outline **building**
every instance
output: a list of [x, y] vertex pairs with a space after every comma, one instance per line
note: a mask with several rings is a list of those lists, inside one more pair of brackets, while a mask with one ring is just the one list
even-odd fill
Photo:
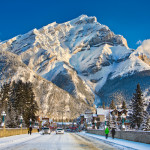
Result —
[[110, 112], [110, 110], [109, 109], [97, 108], [96, 112], [97, 116], [96, 121], [98, 122], [96, 124], [97, 128], [103, 128], [105, 124], [106, 119]]

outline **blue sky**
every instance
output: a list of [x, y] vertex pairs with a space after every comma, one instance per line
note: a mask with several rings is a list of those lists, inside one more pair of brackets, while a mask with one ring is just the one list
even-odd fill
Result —
[[134, 48], [138, 46], [136, 43], [139, 40], [150, 39], [150, 0], [10, 0], [4, 1], [6, 0], [0, 0], [0, 40], [3, 41], [11, 38], [19, 34], [23, 34], [34, 28], [38, 29], [45, 25], [55, 21], [58, 23], [62, 23], [68, 21], [77, 17], [83, 14], [90, 16], [96, 16], [99, 23], [107, 25], [115, 34], [120, 34], [124, 36], [127, 40], [129, 47]]

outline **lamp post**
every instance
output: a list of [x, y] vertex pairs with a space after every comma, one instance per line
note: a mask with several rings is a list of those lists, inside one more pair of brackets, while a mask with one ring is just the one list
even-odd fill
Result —
[[6, 114], [5, 111], [2, 111], [1, 115], [2, 117], [2, 122], [1, 127], [2, 125], [4, 129], [5, 127], [5, 118]]
[[95, 118], [94, 124], [95, 122], [95, 129], [97, 129], [96, 124], [97, 124], [97, 120]]
[[[39, 127], [38, 126], [38, 121], [35, 121], [35, 126]], [[51, 121], [50, 124], [51, 126]]]
[[21, 114], [20, 119], [20, 126], [22, 129], [22, 124], [23, 118]]
[[115, 115], [115, 124], [117, 130], [118, 128], [117, 119], [118, 117], [119, 116]]
[[31, 125], [32, 119], [30, 117], [30, 127]]
[[122, 130], [125, 130], [124, 120], [126, 116], [125, 116], [124, 112], [121, 116], [122, 120]]
[[107, 126], [106, 124], [107, 120], [106, 116], [105, 115], [105, 130]]
[[22, 124], [23, 118], [21, 114], [20, 118], [20, 122], [21, 132], [22, 135]]

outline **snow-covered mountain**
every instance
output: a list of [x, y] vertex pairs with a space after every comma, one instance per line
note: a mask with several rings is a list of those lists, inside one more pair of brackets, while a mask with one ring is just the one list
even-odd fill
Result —
[[55, 22], [43, 27], [40, 29], [35, 29], [23, 35], [17, 36], [7, 41], [1, 43], [0, 50], [4, 51], [8, 51], [18, 55], [21, 60], [32, 70], [37, 74], [42, 77], [68, 92], [75, 98], [81, 99], [91, 107], [93, 103], [98, 104], [104, 101], [107, 103], [118, 93], [122, 93], [122, 96], [129, 100], [132, 96], [138, 82], [140, 83], [144, 92], [148, 94], [149, 85], [150, 65], [150, 54], [148, 46], [144, 46], [146, 41], [136, 50], [134, 50], [128, 47], [126, 39], [120, 35], [116, 35], [106, 26], [99, 23], [95, 17], [89, 17], [85, 15], [82, 15], [75, 19], [61, 24]]
[[64, 114], [63, 117], [65, 119], [71, 119], [78, 116], [79, 114], [83, 113], [86, 109], [90, 109], [94, 110], [94, 108], [90, 106], [82, 99], [75, 98], [65, 91], [49, 81], [41, 77], [36, 73], [25, 65], [17, 55], [10, 52], [5, 51], [1, 51], [3, 52], [0, 52], [0, 73], [1, 71], [0, 78], [0, 83], [2, 84], [5, 82], [22, 80], [24, 82], [29, 82], [29, 81], [33, 84], [33, 88], [35, 95], [35, 100], [37, 101], [39, 108], [39, 112], [37, 113], [41, 116], [50, 116], [51, 118], [60, 119], [62, 118], [62, 109]]

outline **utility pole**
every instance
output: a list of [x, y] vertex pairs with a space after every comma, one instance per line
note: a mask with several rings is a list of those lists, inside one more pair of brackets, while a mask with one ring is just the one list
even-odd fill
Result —
[[63, 127], [63, 110], [62, 112], [62, 129]]

